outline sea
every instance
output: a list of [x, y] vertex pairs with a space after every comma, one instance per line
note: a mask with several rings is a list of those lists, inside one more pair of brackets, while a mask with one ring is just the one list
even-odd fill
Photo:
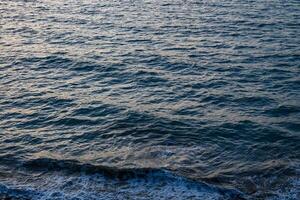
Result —
[[300, 0], [0, 0], [0, 200], [300, 200]]

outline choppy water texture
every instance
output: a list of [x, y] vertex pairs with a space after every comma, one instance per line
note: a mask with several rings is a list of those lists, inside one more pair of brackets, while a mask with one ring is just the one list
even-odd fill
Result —
[[81, 1], [43, 0], [13, 1], [0, 0], [0, 198], [25, 199], [206, 199], [300, 199], [300, 133], [300, 0], [253, 0], [249, 1], [235, 0], [217, 0], [205, 1], [199, 0], [149, 1], [85, 0]]

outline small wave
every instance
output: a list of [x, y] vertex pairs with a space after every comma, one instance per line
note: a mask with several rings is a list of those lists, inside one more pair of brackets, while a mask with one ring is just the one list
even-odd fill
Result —
[[190, 199], [244, 199], [241, 193], [237, 191], [217, 187], [201, 182], [191, 180], [164, 169], [140, 168], [128, 168], [122, 169], [103, 166], [98, 166], [85, 163], [81, 163], [75, 160], [59, 160], [47, 158], [37, 158], [23, 163], [19, 169], [15, 171], [10, 175], [0, 176], [0, 194], [6, 198], [11, 199], [92, 199]]

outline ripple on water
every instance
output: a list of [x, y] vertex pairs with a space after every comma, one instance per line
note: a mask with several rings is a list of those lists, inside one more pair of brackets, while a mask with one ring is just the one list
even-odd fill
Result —
[[[300, 41], [299, 34], [300, 8], [298, 0], [280, 1], [255, 0], [246, 2], [240, 0], [230, 1], [139, 1], [21, 1], [15, 0], [0, 3], [0, 104], [0, 167], [17, 170], [11, 177], [5, 176], [6, 169], [0, 170], [0, 197], [24, 197], [40, 199], [62, 198], [71, 199], [76, 197], [84, 199], [120, 199], [134, 196], [138, 199], [225, 199], [243, 198], [250, 199], [299, 199], [299, 133], [300, 101], [299, 92]], [[65, 166], [69, 159], [87, 166], [104, 166], [118, 169], [131, 168], [135, 170], [150, 168], [159, 173], [123, 182], [115, 179], [108, 180], [98, 173], [88, 174], [70, 170], [78, 165]], [[31, 167], [20, 169], [20, 163], [45, 160], [64, 169], [55, 171], [47, 170], [40, 174]], [[237, 193], [241, 196], [230, 196]]]

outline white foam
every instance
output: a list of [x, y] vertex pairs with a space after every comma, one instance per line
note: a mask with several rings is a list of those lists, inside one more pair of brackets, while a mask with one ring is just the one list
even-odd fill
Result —
[[137, 178], [123, 181], [112, 179], [108, 179], [99, 174], [90, 175], [82, 174], [79, 176], [74, 175], [68, 176], [61, 174], [47, 174], [47, 176], [43, 175], [33, 179], [25, 179], [20, 181], [16, 180], [13, 184], [8, 184], [10, 188], [15, 188], [26, 191], [27, 195], [31, 191], [32, 196], [29, 197], [35, 200], [64, 199], [106, 199], [104, 200], [117, 199], [121, 200], [124, 199], [140, 199], [138, 200], [147, 199], [172, 199], [176, 200], [189, 199], [204, 199], [211, 200], [224, 199], [221, 194], [212, 188], [207, 187], [204, 185], [202, 186], [179, 177], [177, 177], [170, 175], [162, 174], [162, 177], [150, 176], [146, 178]]
[[280, 189], [274, 192], [275, 196], [273, 197], [268, 198], [267, 200], [299, 200], [300, 198], [300, 179], [299, 177], [297, 178], [291, 178], [289, 181], [289, 187], [284, 187], [284, 189]]

